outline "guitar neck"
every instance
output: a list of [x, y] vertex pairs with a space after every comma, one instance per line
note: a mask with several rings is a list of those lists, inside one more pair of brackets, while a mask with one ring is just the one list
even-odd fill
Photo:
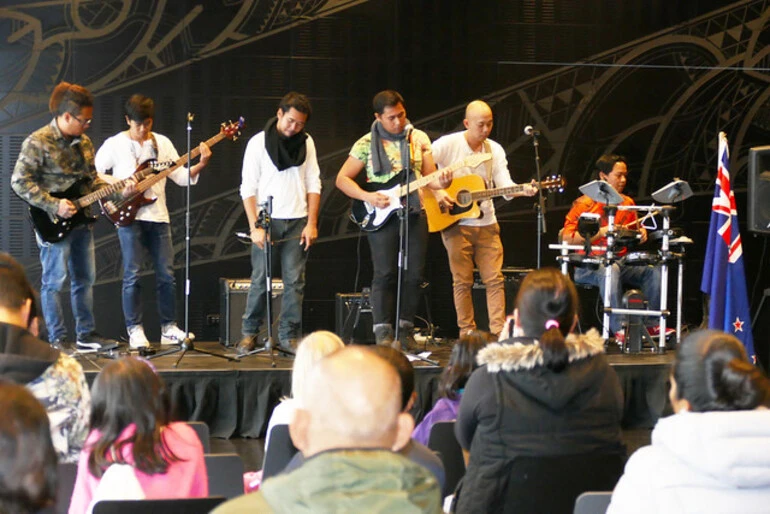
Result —
[[[170, 167], [141, 181], [136, 187], [137, 191], [143, 193], [161, 180], [165, 179], [169, 175], [188, 162], [188, 155], [184, 154]], [[225, 135], [222, 131], [206, 141], [206, 143], [210, 148], [225, 138]], [[190, 151], [190, 158], [195, 159], [200, 155], [200, 151], [199, 147], [196, 147]]]
[[109, 185], [91, 193], [72, 201], [78, 209], [82, 209], [96, 202], [101, 199], [121, 191], [123, 190], [131, 179], [142, 180], [154, 171], [151, 165], [146, 167], [136, 172], [132, 176]]
[[[440, 169], [428, 175], [424, 176], [409, 183], [408, 190], [412, 192], [423, 187], [438, 179], [441, 173], [446, 171], [453, 172], [460, 168], [467, 166], [465, 160], [461, 160], [449, 166]], [[405, 196], [407, 191], [407, 186], [402, 186], [399, 190], [399, 197]]]
[[513, 185], [515, 186], [478, 191], [471, 192], [471, 199], [474, 201], [491, 199], [492, 198], [501, 196], [514, 195], [518, 194], [524, 191], [526, 185]]

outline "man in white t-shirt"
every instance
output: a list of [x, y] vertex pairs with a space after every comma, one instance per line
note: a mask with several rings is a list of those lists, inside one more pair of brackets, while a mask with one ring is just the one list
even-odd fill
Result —
[[292, 349], [300, 338], [307, 252], [317, 238], [317, 228], [321, 189], [320, 171], [313, 139], [304, 129], [312, 111], [309, 99], [303, 94], [290, 92], [281, 99], [275, 117], [268, 120], [265, 129], [251, 138], [244, 154], [240, 192], [250, 228], [252, 273], [246, 308], [242, 319], [242, 338], [237, 347], [237, 354], [243, 355], [255, 349], [259, 343], [258, 336], [266, 310], [266, 280], [265, 257], [267, 234], [263, 223], [258, 223], [262, 209], [271, 200], [270, 225], [273, 257], [280, 263], [283, 290], [278, 330], [278, 344], [285, 349]]
[[[460, 336], [476, 329], [476, 324], [472, 299], [474, 261], [486, 288], [487, 308], [489, 316], [489, 331], [497, 336], [502, 329], [505, 319], [505, 302], [504, 279], [502, 272], [503, 258], [503, 246], [492, 200], [486, 200], [480, 203], [481, 214], [480, 218], [465, 218], [441, 232], [443, 242], [447, 250], [453, 281], [454, 300]], [[467, 104], [464, 122], [466, 130], [441, 137], [433, 143], [433, 156], [438, 167], [445, 167], [475, 153], [492, 153], [492, 160], [476, 168], [462, 168], [454, 172], [455, 178], [475, 173], [484, 179], [487, 188], [508, 187], [515, 185], [510, 176], [505, 152], [501, 145], [488, 138], [493, 126], [493, 115], [490, 106], [483, 101], [477, 100]], [[450, 209], [455, 200], [444, 190], [434, 192], [440, 207]], [[536, 191], [535, 187], [525, 189], [523, 196], [533, 196]], [[509, 200], [513, 197], [504, 197]]]
[[[173, 248], [169, 214], [165, 197], [166, 178], [156, 183], [143, 194], [145, 199], [155, 198], [154, 202], [145, 204], [138, 209], [135, 220], [126, 226], [118, 226], [118, 233], [123, 261], [122, 305], [131, 348], [140, 348], [149, 346], [142, 322], [142, 308], [140, 276], [145, 250], [149, 253], [155, 272], [157, 306], [161, 324], [161, 344], [177, 344], [182, 342], [187, 334], [176, 324], [176, 285], [173, 266]], [[108, 138], [97, 152], [95, 159], [96, 169], [106, 181], [114, 182], [131, 177], [140, 165], [153, 158], [161, 162], [178, 160], [179, 156], [174, 146], [167, 137], [152, 131], [154, 117], [154, 103], [152, 99], [135, 93], [125, 104], [125, 117], [128, 129]], [[192, 184], [197, 183], [198, 175], [207, 164], [212, 152], [205, 143], [200, 143], [200, 161], [189, 169], [189, 175]], [[188, 168], [183, 166], [168, 175], [171, 180], [182, 187], [188, 185]], [[105, 174], [111, 171], [111, 176]]]

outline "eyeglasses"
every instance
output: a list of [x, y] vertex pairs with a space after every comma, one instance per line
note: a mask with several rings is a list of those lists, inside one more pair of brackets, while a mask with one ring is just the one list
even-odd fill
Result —
[[72, 115], [74, 119], [76, 119], [81, 125], [82, 126], [90, 126], [93, 120], [91, 119], [81, 120], [78, 116]]

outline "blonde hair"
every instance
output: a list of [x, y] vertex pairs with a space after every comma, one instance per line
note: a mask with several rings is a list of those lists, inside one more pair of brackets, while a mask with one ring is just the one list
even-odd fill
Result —
[[301, 406], [305, 395], [306, 381], [310, 371], [315, 364], [323, 358], [341, 349], [345, 346], [343, 341], [335, 334], [329, 331], [317, 331], [310, 334], [303, 339], [298, 347], [292, 373], [292, 386], [291, 390], [292, 396]]

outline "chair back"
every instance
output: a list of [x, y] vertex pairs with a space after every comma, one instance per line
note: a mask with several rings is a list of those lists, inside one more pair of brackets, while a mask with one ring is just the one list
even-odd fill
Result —
[[298, 451], [294, 445], [290, 437], [288, 425], [284, 424], [274, 425], [271, 431], [268, 446], [265, 450], [265, 457], [262, 480], [265, 480], [282, 472], [294, 456]]
[[190, 426], [195, 431], [199, 438], [202, 444], [204, 454], [208, 454], [211, 450], [210, 445], [210, 431], [208, 426], [205, 422], [199, 421], [187, 421], [186, 424]]
[[244, 467], [241, 457], [238, 454], [232, 453], [226, 454], [208, 454], [204, 455], [207, 472], [209, 485], [209, 494], [212, 496], [221, 496], [227, 499], [231, 499], [237, 496], [244, 494], [244, 483], [243, 479]]
[[455, 421], [441, 421], [434, 424], [431, 428], [429, 436], [428, 447], [432, 450], [438, 453], [445, 470], [445, 482], [442, 497], [446, 496], [453, 493], [458, 483], [465, 473], [465, 465], [461, 448], [456, 438], [454, 431]]
[[56, 512], [60, 514], [65, 514], [69, 511], [69, 506], [75, 483], [77, 474], [77, 463], [58, 463], [57, 468], [57, 474], [58, 480], [56, 502]]
[[541, 513], [566, 513], [573, 512], [578, 496], [587, 491], [608, 491], [614, 488], [623, 471], [625, 457], [618, 454], [596, 454], [592, 453], [562, 456], [532, 457], [517, 457], [513, 460], [510, 470], [505, 500], [504, 513], [522, 512]]
[[205, 498], [168, 499], [158, 500], [105, 500], [94, 503], [93, 514], [134, 514], [138, 512], [145, 514], [207, 514], [226, 500], [222, 497], [209, 497]]
[[605, 514], [611, 500], [612, 492], [583, 492], [577, 499], [575, 503], [574, 514]]

